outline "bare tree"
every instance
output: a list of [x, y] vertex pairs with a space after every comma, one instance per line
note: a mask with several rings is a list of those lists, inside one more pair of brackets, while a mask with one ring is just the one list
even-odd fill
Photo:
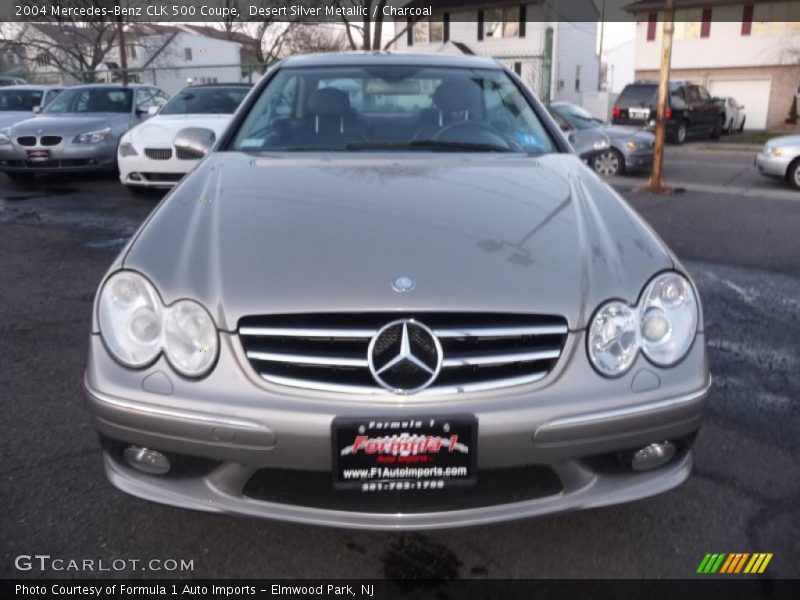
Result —
[[352, 50], [386, 50], [403, 35], [407, 32], [409, 26], [423, 17], [414, 17], [409, 19], [403, 27], [395, 28], [395, 33], [391, 38], [384, 42], [383, 38], [384, 8], [388, 4], [388, 0], [335, 0], [336, 8], [345, 9], [353, 7], [362, 9], [364, 15], [361, 22], [352, 21], [342, 14], [341, 19], [345, 27], [347, 40]]
[[[35, 64], [44, 67], [50, 67], [81, 82], [93, 82], [96, 78], [96, 70], [102, 66], [117, 41], [118, 23], [102, 17], [59, 15], [52, 15], [52, 21], [45, 23], [3, 23], [0, 27], [0, 42], [14, 44], [28, 65]], [[113, 10], [115, 5], [128, 4], [127, 0], [66, 0], [58, 5], [62, 8], [90, 9], [95, 8]], [[19, 3], [34, 6], [43, 4], [38, 0], [24, 0]]]
[[324, 23], [297, 23], [286, 36], [283, 50], [285, 55], [304, 53], [314, 53], [337, 52], [345, 50], [349, 48], [343, 28]]

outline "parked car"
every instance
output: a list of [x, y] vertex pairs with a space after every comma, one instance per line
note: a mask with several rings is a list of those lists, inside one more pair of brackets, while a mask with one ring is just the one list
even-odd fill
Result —
[[68, 88], [60, 94], [37, 116], [0, 130], [0, 171], [15, 179], [29, 179], [37, 174], [53, 172], [79, 172], [117, 169], [117, 149], [120, 137], [129, 129], [149, 117], [149, 108], [165, 103], [169, 97], [158, 88], [142, 85], [89, 84]]
[[774, 138], [767, 142], [761, 152], [756, 155], [755, 163], [760, 173], [769, 177], [782, 178], [793, 188], [800, 189], [800, 135], [788, 135]]
[[0, 87], [13, 86], [25, 85], [28, 83], [25, 79], [17, 77], [9, 76], [0, 76]]
[[63, 87], [53, 86], [38, 86], [21, 85], [0, 88], [0, 129], [10, 126], [33, 117], [35, 113], [39, 112], [62, 91]]
[[604, 132], [599, 129], [590, 129], [579, 131], [572, 127], [555, 112], [551, 108], [550, 115], [564, 132], [568, 140], [575, 150], [576, 153], [583, 159], [585, 163], [590, 165], [594, 163], [596, 157], [608, 151], [611, 147], [611, 142], [608, 136]]
[[[720, 137], [724, 122], [722, 108], [710, 95], [705, 87], [687, 82], [671, 82], [669, 86], [668, 107], [666, 113], [666, 127], [668, 139], [680, 145], [690, 136], [710, 136], [713, 140]], [[658, 83], [652, 82], [636, 82], [626, 86], [620, 94], [613, 108], [612, 117], [613, 124], [654, 128], [657, 109]]]
[[600, 133], [609, 138], [609, 147], [593, 157], [590, 164], [599, 175], [612, 176], [640, 170], [648, 170], [652, 167], [654, 151], [654, 137], [651, 133], [627, 127], [608, 125], [595, 118], [583, 108], [567, 102], [559, 101], [550, 104], [550, 110], [563, 130], [577, 139], [589, 135], [593, 136]]
[[118, 162], [121, 182], [133, 192], [139, 192], [154, 188], [169, 189], [198, 163], [202, 156], [193, 153], [177, 152], [174, 147], [174, 139], [181, 130], [194, 126], [206, 128], [212, 131], [215, 139], [225, 130], [233, 113], [251, 88], [246, 84], [217, 84], [187, 87], [177, 94], [152, 118], [124, 134], [119, 145]]
[[721, 105], [723, 113], [723, 129], [726, 133], [730, 134], [743, 131], [746, 120], [745, 106], [740, 104], [732, 97], [724, 97], [715, 99]]
[[[105, 274], [95, 301], [85, 384], [88, 406], [103, 442], [105, 471], [112, 483], [129, 494], [180, 507], [334, 526], [393, 530], [464, 526], [620, 503], [657, 494], [680, 484], [691, 473], [691, 445], [703, 418], [710, 381], [700, 302], [687, 270], [626, 202], [581, 162], [541, 102], [502, 63], [478, 56], [367, 53], [292, 56], [275, 67], [256, 84], [213, 149], [205, 128], [185, 132], [178, 147], [210, 152], [162, 201]], [[355, 85], [364, 91], [357, 101], [345, 90]]]

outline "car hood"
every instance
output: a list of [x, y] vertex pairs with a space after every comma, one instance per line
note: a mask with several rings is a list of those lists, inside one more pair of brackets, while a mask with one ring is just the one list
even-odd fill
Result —
[[[240, 317], [255, 314], [362, 311], [494, 311], [564, 315], [573, 329], [583, 328], [600, 302], [617, 297], [634, 303], [644, 285], [655, 274], [674, 265], [670, 252], [633, 210], [572, 154], [556, 154], [535, 158], [512, 155], [419, 154], [361, 154], [342, 158], [331, 154], [262, 156], [217, 151], [202, 162], [155, 211], [123, 253], [123, 267], [141, 271], [157, 286], [166, 304], [185, 297], [198, 299], [211, 311], [220, 329], [234, 330]], [[416, 290], [402, 295], [392, 291], [391, 282], [399, 275], [416, 279]]]
[[791, 146], [800, 146], [800, 135], [791, 135], [781, 136], [769, 139], [765, 145], [770, 147]]
[[110, 113], [96, 114], [69, 113], [50, 116], [46, 115], [41, 115], [14, 125], [11, 131], [13, 136], [28, 135], [43, 135], [56, 134], [67, 136], [94, 131], [122, 123], [127, 123], [131, 116], [126, 113], [114, 114]]
[[223, 115], [158, 115], [132, 129], [129, 133], [130, 141], [138, 147], [151, 146], [172, 145], [175, 135], [181, 130], [188, 127], [200, 127], [213, 130], [218, 138], [222, 134], [232, 119], [232, 115], [225, 114]]
[[4, 111], [0, 113], [0, 128], [4, 128], [9, 127], [15, 124], [35, 117], [35, 114], [31, 111]]
[[655, 137], [652, 133], [635, 128], [612, 125], [605, 125], [599, 128], [612, 140], [634, 140], [638, 142], [643, 142], [654, 143]]

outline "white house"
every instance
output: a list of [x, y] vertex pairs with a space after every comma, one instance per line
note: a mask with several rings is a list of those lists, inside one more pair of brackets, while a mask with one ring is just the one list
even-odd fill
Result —
[[[457, 52], [497, 58], [512, 69], [544, 100], [567, 100], [580, 103], [582, 94], [587, 91], [596, 91], [599, 73], [599, 62], [596, 50], [597, 22], [570, 22], [558, 19], [554, 8], [559, 3], [545, 0], [531, 0], [521, 3], [492, 2], [488, 0], [457, 0], [447, 3], [447, 8], [433, 6], [433, 16], [409, 24], [405, 34], [400, 36], [393, 47], [396, 51], [419, 52]], [[399, 29], [407, 26], [406, 22], [398, 21], [395, 26]]]
[[[791, 104], [800, 87], [800, 2], [759, 0], [676, 0], [675, 28], [671, 64], [671, 78], [684, 79], [704, 85], [715, 97], [731, 96], [746, 107], [746, 128], [765, 129], [782, 124], [788, 115]], [[635, 79], [656, 79], [660, 63], [663, 22], [663, 0], [642, 0], [625, 7], [637, 17]]]
[[619, 94], [624, 87], [635, 80], [635, 59], [636, 39], [631, 39], [614, 46], [603, 50], [603, 59], [605, 75], [604, 83], [606, 90], [614, 94]]

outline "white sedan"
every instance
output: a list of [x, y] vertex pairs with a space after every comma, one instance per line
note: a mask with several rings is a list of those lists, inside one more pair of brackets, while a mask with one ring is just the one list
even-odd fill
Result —
[[167, 189], [172, 187], [202, 159], [196, 155], [182, 151], [174, 147], [174, 139], [181, 130], [191, 127], [200, 127], [213, 131], [218, 138], [228, 125], [236, 109], [249, 91], [250, 86], [246, 84], [215, 84], [187, 87], [179, 92], [150, 119], [126, 133], [120, 141], [118, 152], [118, 164], [121, 182], [130, 190], [137, 193], [151, 189]]

